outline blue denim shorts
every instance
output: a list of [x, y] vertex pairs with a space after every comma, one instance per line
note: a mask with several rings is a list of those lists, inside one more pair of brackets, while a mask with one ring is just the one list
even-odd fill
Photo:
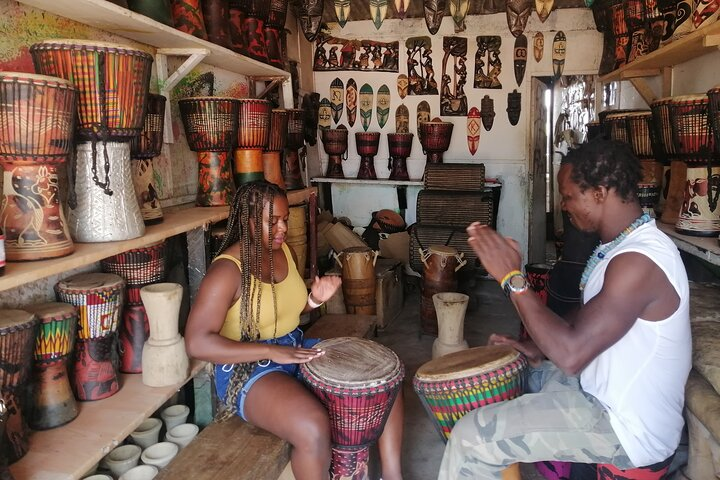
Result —
[[[247, 381], [238, 396], [236, 407], [236, 411], [239, 416], [245, 420], [244, 409], [244, 405], [247, 394], [256, 381], [268, 374], [274, 372], [282, 372], [299, 379], [299, 364], [279, 364], [267, 359], [256, 362]], [[268, 340], [260, 340], [256, 343], [273, 344], [306, 348], [312, 348], [321, 340], [317, 338], [303, 339], [303, 331], [299, 328], [297, 328], [284, 336]], [[214, 369], [215, 373], [215, 386], [217, 394], [220, 399], [224, 400], [229, 381], [232, 375], [234, 364], [216, 364]]]

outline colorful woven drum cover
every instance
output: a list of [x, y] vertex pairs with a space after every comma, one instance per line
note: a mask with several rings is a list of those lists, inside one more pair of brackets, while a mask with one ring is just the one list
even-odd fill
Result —
[[133, 159], [142, 158], [152, 158], [160, 155], [162, 149], [164, 128], [164, 122], [166, 99], [163, 95], [149, 94], [147, 107], [143, 129], [137, 137], [133, 137], [131, 144], [131, 155]]
[[226, 152], [232, 149], [237, 144], [237, 133], [239, 102], [236, 98], [222, 97], [189, 97], [178, 101], [185, 132], [190, 150], [198, 152], [203, 151]]
[[652, 116], [652, 111], [648, 111], [628, 113], [625, 119], [628, 139], [633, 151], [638, 158], [643, 159], [656, 159], [657, 148], [654, 144], [654, 128]]
[[25, 307], [27, 311], [36, 315], [39, 319], [39, 326], [35, 344], [34, 357], [36, 363], [51, 363], [68, 356], [72, 350], [74, 345], [78, 318], [76, 308], [71, 304], [56, 302], [49, 302]]
[[453, 427], [457, 421], [470, 411], [491, 404], [515, 398], [525, 392], [527, 362], [524, 356], [508, 346], [484, 346], [453, 353], [438, 358], [424, 364], [417, 371], [413, 381], [413, 386], [428, 414], [432, 419], [443, 441], [447, 442]]
[[699, 95], [688, 95], [671, 97], [668, 104], [670, 125], [672, 129], [672, 137], [675, 148], [675, 157], [686, 162], [705, 162], [715, 157], [714, 140], [708, 120], [708, 110], [709, 98], [704, 94]]
[[652, 102], [650, 106], [653, 117], [653, 120], [657, 141], [666, 161], [676, 160], [680, 159], [676, 155], [676, 148], [674, 142], [670, 117], [670, 106], [673, 97], [665, 97]]
[[77, 91], [69, 81], [60, 78], [16, 72], [0, 72], [0, 161], [4, 164], [11, 163], [32, 164], [63, 163], [72, 151], [75, 115], [77, 99]]
[[55, 291], [60, 301], [74, 305], [78, 309], [79, 322], [77, 334], [79, 339], [88, 339], [104, 337], [117, 331], [120, 313], [124, 298], [125, 280], [118, 275], [107, 273], [87, 273], [76, 275], [60, 281], [55, 286]]
[[36, 71], [43, 74], [61, 77], [73, 83], [79, 89], [78, 112], [78, 136], [86, 140], [128, 140], [139, 133], [143, 127], [153, 58], [149, 53], [126, 46], [109, 43], [80, 40], [54, 39], [31, 45], [30, 50]]
[[407, 168], [407, 158], [411, 153], [414, 134], [410, 133], [388, 133], [387, 138], [388, 146], [390, 157], [388, 168], [390, 171], [390, 180], [410, 180]]
[[270, 130], [267, 144], [263, 151], [282, 152], [285, 147], [288, 134], [289, 111], [281, 109], [272, 109], [270, 117]]
[[101, 261], [101, 268], [103, 272], [115, 274], [121, 276], [126, 282], [128, 286], [143, 286], [147, 284], [161, 282], [165, 280], [165, 257], [166, 241], [161, 241], [148, 246], [129, 250], [119, 254], [106, 258]]
[[270, 102], [266, 100], [254, 99], [240, 99], [239, 103], [238, 148], [245, 149], [262, 149], [267, 146], [270, 133], [270, 119], [272, 107]]

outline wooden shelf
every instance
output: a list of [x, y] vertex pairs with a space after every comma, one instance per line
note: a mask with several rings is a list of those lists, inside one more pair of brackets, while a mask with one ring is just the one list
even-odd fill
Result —
[[600, 77], [600, 82], [607, 82], [661, 74], [660, 69], [682, 63], [705, 54], [718, 47], [720, 31], [720, 22], [714, 22], [674, 41], [614, 71]]
[[106, 31], [158, 48], [184, 49], [189, 48], [196, 49], [201, 48], [209, 50], [210, 54], [203, 59], [204, 63], [236, 73], [253, 77], [265, 77], [269, 76], [289, 78], [289, 73], [277, 68], [238, 54], [228, 49], [185, 33], [105, 0], [19, 0], [20, 3]]
[[75, 252], [69, 256], [55, 259], [32, 262], [8, 262], [5, 271], [5, 275], [0, 278], [0, 292], [5, 290], [93, 263], [108, 257], [131, 249], [143, 247], [150, 244], [190, 230], [223, 220], [228, 217], [229, 207], [191, 207], [189, 208], [179, 208], [173, 211], [165, 211], [163, 223], [146, 227], [146, 233], [141, 237], [129, 240], [114, 242], [92, 243], [75, 243]]
[[86, 473], [108, 453], [117, 446], [148, 417], [159, 408], [176, 392], [205, 366], [206, 362], [191, 360], [191, 372], [186, 380], [176, 385], [165, 387], [147, 387], [142, 382], [142, 374], [121, 374], [120, 379], [121, 388], [116, 394], [108, 398], [92, 402], [78, 402], [80, 412], [77, 418], [64, 426], [49, 430], [30, 433], [30, 450], [22, 459], [10, 466], [10, 471], [16, 479], [60, 480], [79, 479]]
[[311, 179], [311, 182], [316, 183], [325, 183], [348, 184], [377, 185], [406, 186], [423, 186], [423, 180], [409, 180], [405, 181], [401, 180], [377, 179], [373, 180], [347, 178], [343, 179], [322, 177], [316, 177]]
[[711, 237], [699, 237], [684, 235], [676, 232], [673, 225], [665, 224], [661, 222], [657, 221], [658, 228], [670, 237], [680, 250], [684, 251], [693, 255], [714, 265], [720, 266], [720, 244], [717, 236]]

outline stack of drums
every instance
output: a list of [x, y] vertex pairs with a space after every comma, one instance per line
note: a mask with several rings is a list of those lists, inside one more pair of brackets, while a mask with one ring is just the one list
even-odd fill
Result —
[[433, 295], [444, 292], [456, 292], [458, 285], [456, 272], [466, 264], [462, 254], [452, 247], [440, 245], [431, 245], [427, 249], [419, 251], [424, 265], [422, 280], [421, 317], [421, 333], [429, 335], [438, 336], [438, 325], [437, 316], [433, 300]]
[[155, 175], [153, 164], [153, 158], [161, 154], [163, 139], [166, 99], [163, 95], [149, 94], [147, 109], [144, 122], [144, 127], [139, 136], [133, 138], [131, 145], [131, 150], [133, 182], [137, 199], [145, 226], [163, 222], [163, 215], [154, 180]]
[[377, 179], [374, 163], [374, 156], [377, 155], [379, 146], [380, 132], [356, 132], [355, 134], [357, 151], [361, 158], [360, 166], [357, 176], [358, 179]]
[[302, 173], [298, 150], [304, 147], [304, 110], [300, 109], [288, 109], [288, 131], [285, 152], [284, 181], [287, 189], [291, 190], [304, 188], [304, 184], [302, 178]]
[[[716, 149], [708, 118], [709, 99], [706, 94], [665, 98], [653, 103], [654, 111], [658, 110], [661, 114], [655, 116], [656, 120], [660, 117], [660, 122], [655, 125], [662, 133], [660, 137], [666, 154], [671, 161], [684, 163], [686, 171], [683, 180], [682, 201], [674, 228], [680, 233], [697, 236], [717, 236], [720, 231], [720, 211], [717, 207], [720, 194], [720, 166], [716, 166], [720, 155]], [[678, 171], [671, 166], [671, 189], [676, 182], [674, 177]], [[672, 145], [666, 144], [669, 136], [672, 140]], [[668, 198], [665, 209], [670, 203]]]
[[38, 322], [37, 317], [32, 313], [22, 310], [0, 310], [0, 397], [8, 413], [7, 420], [4, 425], [5, 431], [4, 437], [0, 441], [4, 451], [0, 451], [0, 455], [11, 463], [15, 462], [26, 454], [29, 448], [28, 428], [23, 411], [26, 404], [26, 393], [32, 362]]
[[321, 136], [325, 151], [328, 155], [328, 163], [326, 173], [326, 178], [345, 178], [342, 165], [342, 161], [346, 158], [346, 154], [348, 146], [348, 130], [342, 125], [336, 129], [325, 129], [321, 130]]
[[58, 189], [58, 170], [71, 154], [77, 98], [77, 91], [69, 81], [59, 78], [22, 73], [2, 72], [0, 76], [0, 158], [4, 171], [4, 182], [2, 208], [0, 215], [5, 237], [5, 248], [7, 259], [11, 261], [40, 260], [68, 255], [75, 251], [60, 201]]
[[282, 155], [286, 142], [288, 127], [288, 121], [289, 115], [287, 111], [282, 109], [275, 109], [271, 111], [270, 120], [270, 131], [267, 144], [262, 153], [264, 178], [268, 181], [277, 185], [284, 190], [286, 188], [282, 171]]
[[197, 153], [199, 166], [196, 202], [197, 206], [221, 206], [230, 204], [235, 191], [228, 154], [237, 143], [237, 134], [239, 101], [233, 98], [223, 97], [191, 97], [182, 99], [178, 103], [189, 148]]
[[376, 315], [376, 286], [375, 265], [378, 253], [365, 246], [344, 248], [335, 258], [342, 270], [342, 289], [347, 313], [353, 314]]
[[407, 169], [407, 159], [411, 153], [414, 134], [410, 133], [389, 133], [387, 137], [389, 153], [390, 157], [388, 167], [390, 171], [390, 180], [409, 180], [409, 175]]
[[288, 226], [286, 238], [286, 243], [295, 253], [297, 261], [297, 268], [303, 279], [307, 257], [307, 234], [306, 211], [305, 205], [289, 207], [289, 213]]
[[284, 31], [288, 6], [288, 0], [270, 0], [269, 12], [264, 30], [264, 37], [268, 64], [284, 70], [285, 63], [284, 58], [284, 52], [282, 48], [281, 33]]
[[77, 399], [83, 401], [99, 400], [114, 395], [119, 389], [118, 376], [112, 360], [117, 347], [116, 342], [119, 319], [124, 299], [125, 281], [118, 275], [103, 273], [88, 273], [76, 275], [60, 281], [55, 286], [55, 291], [59, 301], [73, 305], [77, 308], [79, 318], [71, 382]]
[[236, 185], [264, 179], [263, 156], [263, 149], [267, 146], [270, 134], [271, 116], [271, 105], [269, 101], [258, 99], [240, 99], [238, 115], [238, 137], [237, 147], [234, 151], [234, 175]]
[[58, 76], [70, 81], [79, 89], [77, 137], [84, 142], [77, 144], [74, 177], [71, 181], [75, 188], [70, 193], [70, 230], [75, 240], [81, 242], [99, 242], [125, 240], [142, 236], [145, 228], [134, 190], [130, 165], [130, 141], [143, 130], [153, 57], [146, 52], [121, 45], [80, 40], [47, 40], [31, 46], [30, 50], [36, 71], [46, 75]]
[[120, 371], [127, 373], [142, 373], [142, 352], [143, 346], [150, 334], [147, 314], [140, 295], [140, 290], [143, 286], [155, 283], [164, 282], [166, 278], [165, 258], [166, 244], [164, 240], [141, 248], [129, 250], [105, 259], [101, 261], [101, 267], [104, 272], [122, 277], [126, 283], [126, 301], [122, 313], [122, 320], [119, 327], [120, 359]]
[[437, 163], [443, 163], [443, 153], [449, 149], [454, 124], [450, 122], [446, 122], [436, 119], [432, 121], [420, 123], [418, 128], [419, 132], [419, 136], [423, 150], [427, 157], [426, 164]]

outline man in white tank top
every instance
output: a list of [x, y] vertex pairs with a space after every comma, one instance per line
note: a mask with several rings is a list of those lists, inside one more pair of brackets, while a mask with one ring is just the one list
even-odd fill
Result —
[[528, 393], [512, 401], [486, 406], [469, 413], [455, 425], [443, 459], [439, 478], [445, 480], [465, 478], [500, 478], [500, 472], [510, 464], [552, 460], [567, 462], [611, 464], [623, 469], [666, 463], [678, 447], [683, 421], [684, 388], [691, 365], [691, 340], [689, 320], [689, 291], [686, 273], [676, 247], [641, 210], [637, 198], [637, 184], [641, 178], [641, 165], [626, 144], [599, 138], [567, 154], [557, 175], [563, 207], [578, 230], [598, 233], [602, 242], [589, 259], [581, 281], [584, 304], [569, 322], [550, 311], [528, 287], [520, 268], [521, 258], [517, 242], [499, 235], [489, 227], [474, 224], [468, 227], [469, 241], [488, 272], [497, 279], [514, 304], [533, 342], [521, 343], [506, 337], [494, 337], [500, 342], [509, 344], [526, 354], [534, 368], [530, 372]]

